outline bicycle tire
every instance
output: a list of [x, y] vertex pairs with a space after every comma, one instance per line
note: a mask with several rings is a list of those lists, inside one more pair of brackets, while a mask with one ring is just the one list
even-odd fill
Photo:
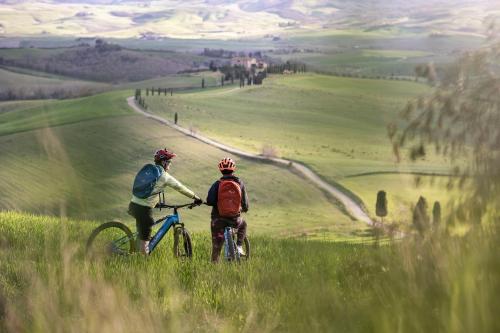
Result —
[[228, 248], [228, 258], [226, 258], [230, 261], [234, 261], [237, 259], [239, 262], [239, 256], [236, 255], [236, 246], [233, 236], [234, 238], [234, 234], [232, 230], [230, 230], [231, 235], [230, 236], [228, 240], [225, 236], [225, 242], [227, 242]]
[[[188, 231], [183, 227], [176, 227], [174, 230], [174, 245], [173, 250], [175, 258], [185, 258], [190, 259], [192, 256], [192, 243], [190, 235]], [[182, 238], [182, 247], [180, 244]]]
[[[236, 253], [235, 254], [236, 258], [238, 261], [241, 260], [245, 261], [249, 259], [250, 257], [250, 243], [246, 235], [243, 241], [244, 250], [245, 254], [243, 255]], [[234, 243], [236, 243], [237, 238], [237, 234], [232, 229], [232, 238]]]
[[249, 260], [251, 252], [250, 249], [250, 243], [248, 238], [246, 237], [245, 237], [243, 242], [244, 242], [245, 255], [240, 255], [240, 259], [245, 260]]
[[[130, 229], [124, 224], [118, 221], [112, 221], [101, 224], [100, 226], [93, 230], [87, 241], [86, 248], [86, 254], [88, 257], [92, 257], [98, 254], [98, 250], [104, 251], [104, 254], [108, 255], [116, 254], [123, 255], [132, 254], [135, 250], [135, 241], [134, 236]], [[102, 240], [104, 246], [109, 248], [104, 248], [100, 249], [101, 244], [96, 244], [99, 235]], [[117, 239], [122, 240], [119, 247], [115, 244], [112, 243]], [[109, 235], [104, 235], [105, 233], [111, 231]], [[109, 240], [105, 239], [109, 236]]]

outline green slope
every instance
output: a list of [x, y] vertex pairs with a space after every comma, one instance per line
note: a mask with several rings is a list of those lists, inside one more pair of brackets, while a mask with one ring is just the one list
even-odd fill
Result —
[[[45, 106], [23, 109], [0, 113], [1, 126], [0, 147], [0, 175], [3, 198], [0, 207], [4, 209], [14, 209], [76, 217], [110, 219], [118, 217], [131, 222], [131, 218], [126, 214], [132, 180], [138, 169], [145, 163], [149, 162], [154, 151], [159, 147], [168, 147], [179, 154], [173, 165], [172, 174], [204, 197], [211, 183], [218, 177], [217, 162], [226, 154], [134, 113], [127, 107], [125, 99], [131, 91], [110, 93], [74, 100], [45, 102]], [[297, 176], [274, 166], [256, 163], [235, 157], [239, 166], [239, 173], [249, 188], [252, 207], [248, 217], [251, 233], [269, 232], [274, 235], [301, 235], [311, 233], [348, 239], [366, 228], [364, 224], [352, 222], [327, 200], [323, 193]], [[209, 210], [207, 206], [182, 213], [189, 227], [195, 230], [208, 230]], [[168, 193], [169, 201], [184, 202], [184, 197]]]
[[[32, 107], [25, 107], [15, 112], [4, 113], [0, 114], [0, 136], [46, 127], [56, 126], [104, 117], [111, 117], [126, 114], [130, 112], [126, 103], [123, 99], [123, 94], [117, 93], [112, 93], [88, 97], [76, 100], [54, 101], [41, 101], [38, 103], [31, 103]], [[110, 103], [114, 107], [107, 107]]]
[[[38, 72], [13, 68], [5, 69], [0, 67], [0, 98], [5, 99], [11, 99], [15, 98], [19, 99], [54, 98], [88, 95], [92, 93], [96, 93], [110, 88], [110, 85], [105, 84], [74, 79], [47, 74], [42, 72]], [[9, 94], [16, 97], [8, 97]]]
[[[253, 86], [242, 89], [232, 87], [228, 88], [181, 94], [171, 97], [151, 97], [147, 99], [150, 111], [170, 119], [178, 112], [180, 126], [196, 128], [200, 133], [225, 143], [256, 153], [263, 153], [263, 146], [272, 146], [279, 156], [305, 163], [328, 181], [342, 183], [349, 188], [351, 184], [363, 199], [374, 197], [376, 193], [375, 186], [363, 187], [364, 178], [359, 179], [359, 184], [353, 184], [354, 180], [347, 181], [345, 177], [366, 173], [391, 172], [413, 172], [448, 173], [448, 164], [431, 153], [424, 161], [413, 164], [406, 161], [396, 164], [387, 135], [387, 124], [396, 119], [408, 100], [431, 91], [427, 86], [411, 82], [341, 78], [321, 75], [307, 74], [306, 75], [272, 76], [264, 81], [263, 86]], [[397, 182], [382, 178], [378, 179], [379, 188], [393, 193], [399, 191]], [[396, 199], [398, 205], [414, 202], [419, 189], [415, 189], [402, 200]], [[373, 199], [366, 201], [369, 210], [373, 212]], [[377, 184], [377, 176], [370, 176], [370, 182]], [[406, 185], [411, 186], [411, 181], [404, 181]], [[375, 190], [373, 194], [366, 193]]]

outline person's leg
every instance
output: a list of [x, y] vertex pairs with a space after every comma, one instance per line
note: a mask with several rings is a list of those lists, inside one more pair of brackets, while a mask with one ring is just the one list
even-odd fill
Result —
[[240, 217], [238, 217], [238, 218], [231, 221], [231, 227], [237, 229], [237, 243], [236, 241], [237, 246], [242, 246], [244, 238], [246, 237], [246, 233], [247, 225], [246, 221], [244, 220]]
[[212, 262], [218, 262], [220, 254], [224, 241], [224, 229], [226, 224], [223, 220], [215, 218], [213, 218], [211, 222], [212, 247]]
[[143, 254], [148, 254], [148, 249], [149, 241], [151, 236], [152, 226], [154, 223], [154, 221], [151, 208], [139, 205], [132, 203], [131, 206], [133, 215], [136, 220], [136, 226], [138, 233], [138, 247], [139, 251]]

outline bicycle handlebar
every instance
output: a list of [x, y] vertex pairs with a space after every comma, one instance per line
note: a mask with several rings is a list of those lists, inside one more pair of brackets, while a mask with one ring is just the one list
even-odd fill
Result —
[[157, 203], [154, 208], [161, 208], [178, 209], [182, 208], [187, 207], [190, 209], [197, 206], [195, 203], [191, 203], [180, 205], [170, 205], [163, 203]]

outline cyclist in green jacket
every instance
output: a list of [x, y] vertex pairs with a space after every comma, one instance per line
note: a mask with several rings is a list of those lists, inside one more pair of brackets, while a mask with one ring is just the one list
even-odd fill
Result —
[[133, 216], [136, 220], [136, 224], [138, 232], [139, 244], [139, 249], [141, 253], [148, 254], [148, 246], [151, 235], [152, 226], [154, 222], [152, 210], [155, 206], [158, 200], [158, 193], [162, 192], [166, 187], [170, 187], [176, 190], [186, 196], [193, 199], [195, 204], [200, 205], [204, 202], [197, 195], [169, 174], [167, 172], [170, 168], [172, 158], [176, 157], [176, 154], [165, 149], [161, 149], [156, 152], [154, 156], [154, 161], [156, 165], [160, 165], [164, 170], [155, 184], [152, 193], [154, 194], [144, 199], [139, 198], [133, 194], [129, 207], [129, 214]]

